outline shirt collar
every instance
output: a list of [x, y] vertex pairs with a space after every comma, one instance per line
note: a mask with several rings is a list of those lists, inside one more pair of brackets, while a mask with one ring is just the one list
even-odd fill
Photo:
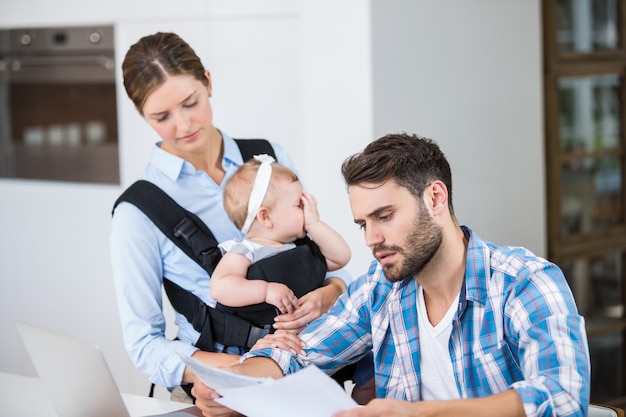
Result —
[[233, 138], [226, 134], [220, 131], [222, 135], [224, 146], [224, 153], [223, 160], [224, 168], [226, 168], [226, 165], [233, 164], [239, 166], [243, 164], [243, 159], [241, 153], [237, 144]]
[[158, 142], [153, 149], [151, 164], [166, 175], [169, 178], [173, 181], [177, 180], [183, 170], [185, 164], [192, 166], [182, 158], [166, 151], [161, 148], [162, 142]]
[[460, 312], [465, 309], [467, 301], [477, 302], [484, 305], [488, 299], [487, 290], [488, 279], [491, 275], [490, 268], [490, 262], [491, 252], [486, 242], [481, 239], [480, 237], [467, 226], [461, 226], [462, 229], [468, 241], [465, 272], [465, 278], [463, 282], [463, 288], [461, 293], [460, 302], [463, 301], [463, 305], [459, 307]]
[[[486, 243], [467, 226], [460, 226], [468, 242], [467, 257], [466, 262], [465, 273], [460, 292], [456, 317], [460, 319], [467, 306], [467, 301], [477, 302], [483, 304], [487, 301], [487, 277], [490, 276], [484, 271], [489, 271], [490, 260], [490, 253]], [[399, 289], [414, 282], [414, 278], [408, 278], [394, 284]]]
[[[155, 144], [152, 155], [151, 163], [173, 181], [175, 181], [180, 177], [182, 173], [194, 174], [196, 170], [193, 165], [184, 159], [162, 149], [162, 141]], [[222, 164], [225, 170], [231, 164], [238, 166], [244, 163], [236, 142], [228, 135], [220, 131], [223, 139], [224, 147], [224, 154]]]

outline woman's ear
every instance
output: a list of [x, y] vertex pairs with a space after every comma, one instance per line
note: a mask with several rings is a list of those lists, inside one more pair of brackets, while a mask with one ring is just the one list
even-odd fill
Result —
[[213, 96], [212, 95], [212, 86], [211, 75], [209, 70], [205, 70], [205, 77], [206, 77], [208, 81], [207, 88], [209, 97]]

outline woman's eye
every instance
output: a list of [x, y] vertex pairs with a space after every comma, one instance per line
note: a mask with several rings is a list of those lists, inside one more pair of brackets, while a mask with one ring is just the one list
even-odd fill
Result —
[[191, 108], [195, 106], [197, 103], [197, 101], [192, 101], [194, 102], [187, 103], [182, 106], [186, 108]]

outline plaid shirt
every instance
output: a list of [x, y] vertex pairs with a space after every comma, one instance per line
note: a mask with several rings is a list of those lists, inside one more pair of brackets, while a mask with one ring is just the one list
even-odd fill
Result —
[[[520, 395], [527, 416], [586, 416], [589, 402], [590, 363], [584, 321], [578, 313], [572, 294], [560, 269], [555, 265], [535, 256], [523, 248], [498, 247], [481, 239], [467, 227], [462, 228], [469, 240], [464, 281], [449, 343], [449, 351], [460, 398], [483, 397], [513, 388]], [[287, 375], [311, 363], [330, 373], [358, 359], [373, 349], [377, 397], [421, 401], [420, 358], [417, 311], [416, 281], [410, 278], [394, 284], [386, 280], [381, 265], [374, 261], [367, 274], [350, 284], [348, 290], [328, 313], [310, 324], [300, 335], [306, 346], [306, 357], [294, 356], [279, 349], [262, 349], [251, 352], [245, 356], [268, 356], [275, 360]]]

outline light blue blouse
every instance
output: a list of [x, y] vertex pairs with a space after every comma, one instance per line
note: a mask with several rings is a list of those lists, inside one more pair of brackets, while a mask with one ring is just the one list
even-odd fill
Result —
[[[113, 217], [110, 241], [111, 260], [125, 347], [136, 367], [149, 375], [149, 379], [155, 384], [171, 388], [180, 385], [185, 366], [177, 354], [191, 355], [198, 349], [193, 345], [200, 336], [182, 315], [175, 314], [175, 323], [178, 327], [177, 335], [171, 327], [166, 331], [166, 320], [161, 278], [166, 277], [173, 282], [190, 291], [209, 305], [214, 306], [215, 302], [210, 296], [209, 284], [210, 278], [206, 272], [166, 237], [140, 210], [130, 203], [121, 203], [116, 209]], [[195, 214], [210, 227], [218, 242], [242, 237], [240, 232], [227, 216], [223, 208], [223, 187], [234, 172], [243, 162], [236, 141], [222, 132], [224, 147], [222, 166], [226, 174], [222, 184], [217, 184], [203, 171], [198, 171], [187, 161], [161, 149], [159, 143], [155, 146], [151, 160], [144, 171], [143, 178], [157, 185], [182, 206]], [[278, 162], [297, 172], [291, 159], [280, 145], [272, 143]], [[334, 276], [338, 276], [347, 281], [351, 279], [346, 270], [332, 272]], [[173, 341], [174, 336], [180, 340]]]

